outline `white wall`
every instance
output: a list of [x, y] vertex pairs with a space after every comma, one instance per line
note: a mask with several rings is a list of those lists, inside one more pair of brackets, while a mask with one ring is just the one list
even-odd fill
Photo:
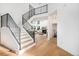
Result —
[[10, 15], [11, 15], [13, 19], [20, 28], [22, 24], [22, 15], [26, 12], [27, 12], [29, 8], [28, 3], [24, 4], [26, 3], [0, 3], [0, 14], [3, 14], [10, 13]]
[[45, 27], [47, 27], [48, 20], [47, 19], [39, 22], [41, 23], [39, 24], [40, 28]]
[[14, 51], [18, 51], [19, 50], [19, 46], [16, 40], [13, 36], [9, 29], [10, 28], [2, 27], [1, 30], [1, 44]]
[[62, 48], [74, 55], [79, 55], [79, 4], [68, 4], [64, 5], [64, 7], [59, 9], [58, 10], [59, 14], [58, 18], [59, 16], [58, 23], [57, 36], [58, 36], [57, 39], [57, 45]]
[[[26, 12], [27, 12], [29, 8], [27, 7], [29, 7], [28, 4], [22, 3], [0, 3], [0, 14], [2, 15], [8, 13], [11, 15], [16, 24], [20, 27], [22, 26], [22, 15]], [[13, 50], [18, 50], [19, 48], [18, 44], [15, 39], [12, 35], [9, 29], [7, 28], [2, 28], [1, 31], [1, 44], [2, 44], [9, 48]]]
[[1, 16], [0, 18], [0, 44], [1, 42]]
[[54, 31], [53, 25], [54, 23], [57, 24], [57, 20], [58, 22], [56, 15], [57, 17], [57, 6], [58, 8], [57, 4], [48, 4], [48, 28], [47, 26], [48, 30], [48, 37], [49, 41], [54, 35], [54, 33], [53, 29]]
[[53, 36], [54, 35], [52, 23], [52, 20], [49, 16], [48, 18], [48, 22], [47, 27], [48, 31], [47, 29], [48, 35], [48, 40], [50, 40]]

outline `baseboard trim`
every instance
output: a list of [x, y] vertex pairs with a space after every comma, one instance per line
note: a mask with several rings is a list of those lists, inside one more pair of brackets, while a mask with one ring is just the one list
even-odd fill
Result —
[[70, 54], [71, 56], [75, 56], [69, 51], [68, 51], [59, 45], [57, 43], [58, 48], [59, 48]]

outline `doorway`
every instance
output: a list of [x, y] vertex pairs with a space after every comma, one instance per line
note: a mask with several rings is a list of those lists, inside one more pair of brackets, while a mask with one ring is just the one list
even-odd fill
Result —
[[53, 25], [52, 23], [53, 29], [53, 37], [56, 38], [57, 38], [57, 24], [55, 22]]

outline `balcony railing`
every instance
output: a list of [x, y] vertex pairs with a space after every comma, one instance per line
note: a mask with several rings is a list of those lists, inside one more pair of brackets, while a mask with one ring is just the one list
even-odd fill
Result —
[[48, 12], [48, 5], [46, 3], [46, 5], [36, 8], [35, 9], [35, 15], [46, 13]]

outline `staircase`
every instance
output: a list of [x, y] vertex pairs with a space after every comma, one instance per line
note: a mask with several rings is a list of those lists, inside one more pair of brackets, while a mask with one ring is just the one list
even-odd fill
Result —
[[[10, 49], [13, 50], [13, 47], [15, 48], [16, 47], [16, 50], [20, 52], [23, 52], [23, 51], [28, 49], [32, 47], [35, 46], [35, 43], [36, 41], [35, 41], [35, 30], [34, 27], [28, 21], [32, 17], [36, 15], [43, 14], [43, 13], [47, 13], [48, 12], [48, 5], [45, 5], [37, 8], [33, 8], [33, 6], [29, 5], [29, 11], [27, 12], [22, 15], [22, 25], [24, 26], [21, 28], [18, 27], [17, 24], [14, 22], [13, 18], [11, 16], [9, 13], [5, 14], [1, 16], [1, 21], [2, 23], [1, 23], [1, 28], [4, 28], [5, 29], [6, 33], [8, 33], [9, 32], [10, 34], [9, 35], [11, 35], [13, 37], [13, 39], [11, 38], [8, 40], [5, 38], [5, 40], [3, 42], [5, 42], [6, 43], [7, 40], [7, 43], [8, 45], [5, 44], [6, 47], [9, 47]], [[15, 46], [12, 47], [10, 44], [12, 44], [15, 45]], [[14, 40], [14, 42], [16, 42], [16, 44], [15, 43], [14, 44], [12, 40]], [[3, 32], [3, 35], [4, 35], [4, 32]], [[7, 34], [5, 35], [7, 37]], [[9, 38], [10, 36], [8, 37]], [[4, 43], [1, 43], [4, 44]], [[7, 29], [7, 31], [6, 30]], [[7, 32], [7, 31], [9, 31]], [[9, 43], [11, 43], [9, 44]], [[6, 40], [6, 41], [5, 41]], [[10, 41], [11, 41], [11, 42]], [[17, 44], [17, 45], [16, 45]]]
[[28, 33], [29, 32], [26, 32], [24, 28], [21, 28], [21, 49], [27, 49], [34, 45], [33, 39], [31, 37]]
[[21, 28], [21, 49], [27, 48], [26, 49], [30, 48], [35, 45], [35, 30], [33, 26], [28, 22], [30, 18], [36, 15], [43, 14], [43, 13], [47, 13], [48, 11], [48, 5], [46, 3], [46, 5], [36, 8], [35, 8], [31, 5], [29, 5], [29, 11], [23, 14], [22, 17], [22, 22], [23, 28]]

